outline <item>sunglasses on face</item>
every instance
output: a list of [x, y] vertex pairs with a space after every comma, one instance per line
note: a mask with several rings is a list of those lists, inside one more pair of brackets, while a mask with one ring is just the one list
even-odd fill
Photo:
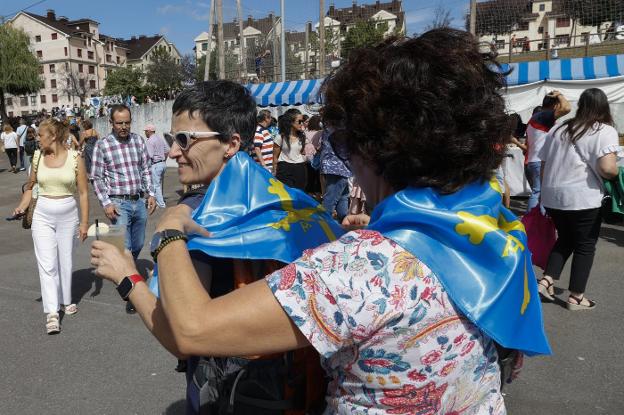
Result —
[[300, 125], [305, 123], [306, 122], [302, 119], [298, 120], [296, 120], [295, 123]]
[[193, 143], [201, 139], [206, 139], [215, 138], [222, 134], [218, 132], [197, 132], [183, 131], [179, 131], [175, 133], [165, 133], [164, 137], [168, 144], [172, 146], [174, 142], [184, 151], [188, 150]]

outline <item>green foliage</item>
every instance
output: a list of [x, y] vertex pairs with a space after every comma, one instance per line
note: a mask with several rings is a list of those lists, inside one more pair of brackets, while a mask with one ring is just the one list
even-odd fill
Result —
[[[339, 31], [331, 28], [326, 27], [324, 40], [325, 46], [325, 51], [326, 55], [336, 55], [338, 51], [339, 39]], [[318, 34], [315, 32], [310, 32], [310, 42], [312, 50], [319, 50], [319, 43], [320, 43]]]
[[[230, 50], [226, 49], [224, 52], [225, 68], [225, 75], [226, 79], [236, 79], [239, 75], [239, 60]], [[210, 64], [209, 80], [217, 80], [219, 72], [217, 51], [216, 50], [211, 53]], [[197, 82], [203, 82], [205, 69], [206, 55], [204, 55], [197, 61], [195, 73]]]
[[157, 47], [151, 54], [150, 59], [150, 63], [146, 69], [146, 75], [147, 87], [150, 92], [158, 95], [162, 94], [166, 94], [170, 92], [181, 88], [183, 79], [183, 72], [182, 67], [166, 49]]
[[356, 49], [370, 47], [379, 43], [384, 39], [384, 35], [388, 29], [388, 24], [385, 22], [380, 23], [368, 20], [370, 21], [360, 21], [356, 23], [356, 25], [347, 31], [345, 38], [342, 44], [342, 55], [345, 57], [349, 57], [350, 52]]
[[146, 75], [138, 68], [127, 67], [123, 67], [112, 70], [108, 74], [104, 91], [105, 95], [120, 95], [124, 97], [132, 94], [138, 98], [144, 95], [143, 81]]
[[6, 120], [5, 99], [4, 94], [21, 95], [36, 92], [44, 86], [39, 74], [39, 61], [33, 54], [30, 49], [30, 40], [27, 34], [23, 30], [15, 28], [8, 24], [0, 25], [0, 115]]

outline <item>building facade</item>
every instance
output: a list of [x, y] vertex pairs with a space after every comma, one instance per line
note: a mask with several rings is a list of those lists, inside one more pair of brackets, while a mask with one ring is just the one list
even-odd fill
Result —
[[559, 48], [581, 46], [588, 44], [601, 43], [603, 35], [615, 22], [611, 21], [604, 22], [599, 26], [591, 26], [583, 25], [579, 19], [573, 19], [565, 10], [564, 3], [560, 0], [517, 1], [512, 5], [521, 9], [516, 21], [509, 24], [498, 24], [497, 18], [501, 13], [510, 12], [506, 0], [492, 0], [484, 2], [477, 3], [477, 30], [480, 41], [492, 44], [494, 48], [502, 52], [523, 52], [536, 51], [550, 48], [554, 49]]
[[[5, 95], [6, 110], [9, 116], [27, 115], [45, 110], [49, 112], [54, 107], [72, 106], [87, 103], [89, 99], [102, 94], [109, 71], [130, 64], [144, 65], [149, 59], [149, 52], [155, 46], [163, 46], [171, 49], [172, 54], [179, 59], [180, 55], [176, 48], [161, 35], [155, 42], [136, 42], [132, 39], [126, 40], [105, 35], [99, 32], [99, 23], [91, 19], [70, 20], [66, 17], [56, 15], [54, 10], [48, 10], [45, 16], [27, 12], [20, 12], [9, 21], [12, 26], [22, 29], [30, 37], [32, 53], [40, 60], [40, 72], [44, 87], [36, 93], [25, 96], [17, 96]], [[151, 47], [145, 49], [141, 46], [145, 43], [150, 43]]]

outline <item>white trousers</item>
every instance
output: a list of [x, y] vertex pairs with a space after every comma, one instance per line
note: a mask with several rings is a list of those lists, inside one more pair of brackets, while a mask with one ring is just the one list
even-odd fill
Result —
[[72, 294], [71, 290], [72, 278], [72, 262], [73, 248], [77, 238], [78, 218], [78, 211], [76, 202], [73, 197], [58, 199], [52, 199], [40, 196], [36, 205], [31, 227], [35, 253], [38, 265], [43, 307], [45, 314], [59, 312], [60, 304], [67, 305], [72, 304]]

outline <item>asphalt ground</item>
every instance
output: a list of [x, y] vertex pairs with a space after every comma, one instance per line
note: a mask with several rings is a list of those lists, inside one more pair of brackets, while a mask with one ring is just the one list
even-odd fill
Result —
[[[80, 310], [76, 315], [63, 317], [61, 334], [53, 336], [45, 335], [45, 316], [42, 311], [38, 275], [30, 231], [23, 230], [18, 222], [10, 222], [0, 219], [0, 414], [184, 414], [185, 375], [173, 371], [177, 360], [167, 353], [147, 331], [137, 315], [128, 315], [113, 285], [94, 276], [89, 265], [89, 239], [74, 250], [73, 296]], [[623, 309], [624, 227], [603, 225], [587, 295], [599, 304], [593, 311], [570, 312], [565, 309], [569, 264], [557, 284], [558, 302], [543, 304], [545, 325], [554, 353], [548, 357], [527, 358], [520, 378], [504, 388], [508, 413], [513, 415], [598, 414], [624, 415], [624, 313]], [[8, 216], [19, 200], [21, 184], [26, 181], [26, 173], [8, 173], [6, 156], [0, 154], [0, 218]], [[181, 187], [177, 182], [175, 169], [167, 169], [164, 188], [168, 205], [175, 204]], [[91, 191], [90, 220], [105, 218]], [[140, 269], [152, 267], [148, 249], [144, 247], [139, 260]], [[157, 210], [149, 220], [146, 241], [150, 238], [162, 210]], [[514, 200], [514, 206], [521, 210], [525, 200]]]

